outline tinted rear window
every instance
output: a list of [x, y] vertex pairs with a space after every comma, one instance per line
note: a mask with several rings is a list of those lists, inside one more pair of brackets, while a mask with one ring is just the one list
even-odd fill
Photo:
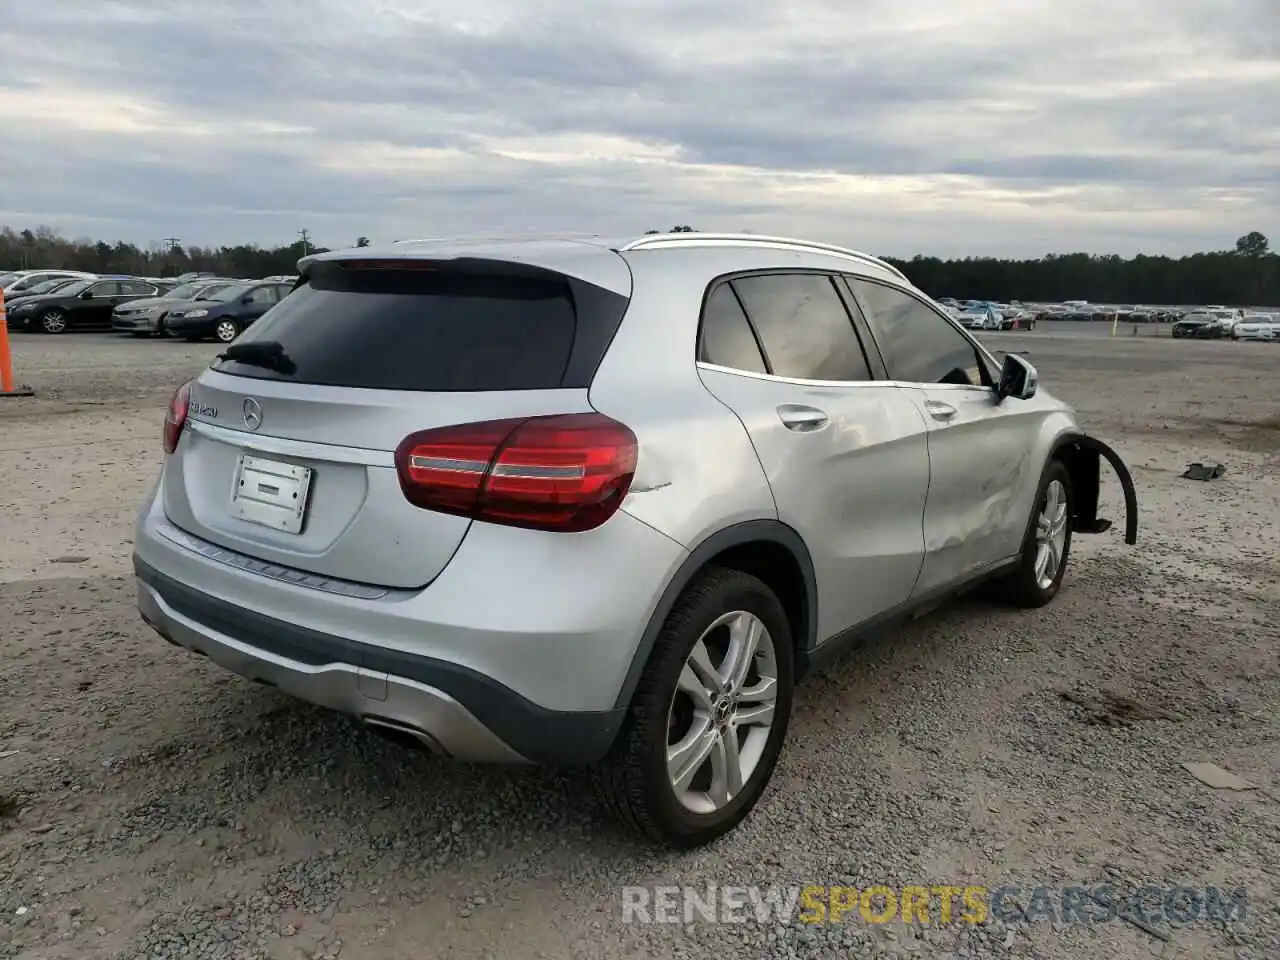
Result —
[[422, 391], [496, 391], [588, 386], [624, 314], [628, 299], [596, 286], [547, 271], [504, 264], [428, 269], [346, 269], [331, 263], [314, 264], [306, 280], [246, 332], [239, 342], [277, 341], [289, 362], [287, 373], [238, 362], [222, 362], [216, 369], [236, 375], [318, 385]]

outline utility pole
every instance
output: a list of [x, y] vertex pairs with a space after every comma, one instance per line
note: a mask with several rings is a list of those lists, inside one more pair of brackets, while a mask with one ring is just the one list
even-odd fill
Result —
[[303, 247], [303, 256], [306, 256], [309, 252], [309, 241], [310, 235], [308, 229], [301, 229], [298, 234], [301, 240]]
[[167, 237], [162, 239], [165, 245], [164, 258], [165, 264], [162, 268], [162, 274], [172, 266], [172, 258], [181, 240], [179, 237]]

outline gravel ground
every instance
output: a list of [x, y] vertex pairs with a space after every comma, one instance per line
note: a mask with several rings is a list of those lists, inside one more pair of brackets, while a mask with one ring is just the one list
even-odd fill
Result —
[[[138, 621], [128, 566], [131, 520], [158, 466], [162, 408], [174, 386], [208, 360], [214, 347], [90, 336], [14, 337], [16, 373], [40, 390], [36, 400], [0, 400], [0, 931], [0, 958], [289, 958], [960, 957], [1257, 960], [1280, 957], [1280, 643], [1280, 510], [1280, 350], [1271, 346], [1115, 338], [1042, 328], [988, 338], [997, 349], [1026, 350], [1047, 388], [1073, 402], [1089, 426], [1115, 442], [1134, 468], [1143, 510], [1140, 546], [1125, 548], [1118, 533], [1079, 539], [1063, 593], [1044, 611], [1015, 613], [976, 599], [953, 604], [855, 652], [799, 690], [791, 742], [761, 808], [740, 830], [712, 848], [686, 855], [656, 854], [632, 842], [604, 817], [579, 774], [463, 767], [400, 750], [330, 714], [245, 682], [162, 643]], [[1157, 925], [988, 922], [980, 925], [827, 924], [623, 924], [622, 886], [669, 884], [1049, 886], [1102, 884], [1247, 887], [1248, 910], [1228, 924]], [[1253, 791], [1211, 790], [1180, 768], [1184, 761], [1211, 761], [1253, 781]], [[1190, 460], [1221, 460], [1228, 473], [1210, 484], [1178, 477]], [[1109, 487], [1109, 512], [1121, 520], [1116, 484]]]

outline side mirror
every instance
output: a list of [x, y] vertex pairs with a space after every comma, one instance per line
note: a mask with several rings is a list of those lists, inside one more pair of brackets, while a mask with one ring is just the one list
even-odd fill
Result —
[[89, 299], [93, 298], [93, 294], [90, 289], [86, 289], [79, 294], [80, 299]]
[[996, 392], [996, 399], [998, 403], [1009, 397], [1023, 400], [1032, 398], [1036, 392], [1038, 384], [1038, 374], [1034, 367], [1019, 355], [1013, 354], [1006, 354], [1004, 359]]

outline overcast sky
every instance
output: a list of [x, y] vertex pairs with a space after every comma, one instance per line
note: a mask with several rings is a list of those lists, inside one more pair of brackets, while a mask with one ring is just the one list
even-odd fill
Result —
[[1258, 228], [1280, 245], [1280, 0], [339, 0], [45, 0], [3, 0], [0, 4], [0, 223], [145, 243], [172, 236], [190, 244], [289, 243], [303, 227], [325, 246], [449, 233], [562, 231], [625, 234], [687, 222], [699, 229], [799, 235], [893, 255], [1040, 255], [1048, 251], [1181, 252], [1229, 247], [1237, 236]]

